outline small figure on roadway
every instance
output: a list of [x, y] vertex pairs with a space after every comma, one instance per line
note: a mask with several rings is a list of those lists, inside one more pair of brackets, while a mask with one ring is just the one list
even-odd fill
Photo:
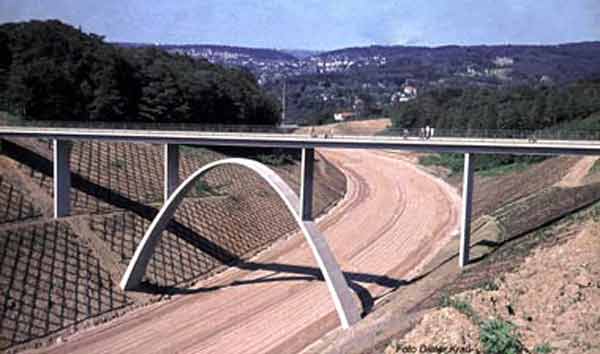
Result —
[[403, 129], [403, 135], [402, 135], [404, 139], [407, 139], [409, 135], [409, 133], [408, 129]]
[[531, 134], [528, 138], [528, 142], [531, 143], [536, 143], [537, 141], [537, 139], [534, 134]]

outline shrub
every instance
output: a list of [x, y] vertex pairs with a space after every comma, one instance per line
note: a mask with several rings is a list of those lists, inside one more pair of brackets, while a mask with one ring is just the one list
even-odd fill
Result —
[[446, 154], [432, 154], [424, 156], [419, 159], [419, 163], [425, 166], [441, 166], [445, 167], [449, 169], [451, 174], [453, 175], [461, 172], [463, 168], [463, 154]]
[[518, 337], [515, 326], [511, 323], [500, 319], [493, 319], [491, 320], [483, 321], [480, 326], [480, 341], [486, 353], [491, 354], [517, 354], [523, 352], [523, 346]]
[[293, 157], [287, 154], [260, 154], [255, 158], [259, 161], [264, 164], [274, 166], [279, 166], [293, 162]]

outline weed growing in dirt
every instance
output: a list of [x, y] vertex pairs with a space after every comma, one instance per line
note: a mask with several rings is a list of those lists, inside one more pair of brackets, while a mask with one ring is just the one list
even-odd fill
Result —
[[585, 209], [579, 212], [573, 213], [569, 215], [565, 218], [565, 222], [572, 223], [580, 223], [585, 220], [590, 219], [595, 222], [600, 221], [600, 202], [596, 202], [596, 203]]
[[538, 353], [543, 354], [551, 353], [553, 349], [549, 344], [545, 343], [544, 344], [536, 346], [533, 351], [534, 353]]
[[195, 184], [195, 189], [197, 193], [203, 196], [212, 195], [214, 192], [210, 185], [205, 181], [203, 180], [198, 180]]
[[449, 294], [448, 293], [444, 293], [441, 298], [440, 301], [440, 307], [449, 307], [450, 305], [451, 298]]
[[205, 180], [198, 180], [195, 184], [195, 189], [198, 194], [203, 197], [207, 197], [226, 196], [226, 193], [222, 192], [222, 188], [227, 187], [231, 183], [226, 184], [212, 185], [208, 184]]
[[499, 288], [497, 284], [492, 280], [486, 280], [481, 284], [480, 288], [487, 291], [495, 291], [499, 290]]
[[118, 169], [122, 169], [122, 168], [126, 167], [126, 162], [125, 160], [117, 159], [115, 161], [114, 159], [111, 163], [112, 166]]
[[443, 294], [441, 301], [441, 307], [452, 307], [456, 309], [456, 310], [477, 322], [478, 320], [478, 316], [475, 312], [471, 305], [467, 302], [459, 299], [455, 299], [447, 294]]
[[509, 322], [498, 319], [489, 320], [483, 321], [480, 326], [480, 340], [486, 354], [515, 354], [522, 353], [524, 348], [517, 334], [515, 325]]

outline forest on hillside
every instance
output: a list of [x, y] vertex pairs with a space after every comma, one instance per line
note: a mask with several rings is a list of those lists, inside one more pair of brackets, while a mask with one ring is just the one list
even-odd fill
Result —
[[242, 69], [226, 68], [182, 55], [173, 55], [156, 48], [120, 48], [104, 42], [104, 38], [94, 34], [88, 34], [55, 20], [20, 23], [11, 23], [0, 25], [0, 109], [29, 120], [169, 122], [180, 122], [222, 124], [274, 124], [278, 122], [280, 109], [277, 102], [261, 90], [252, 74]]
[[538, 130], [584, 119], [593, 113], [600, 111], [600, 80], [588, 80], [561, 86], [527, 86], [494, 88], [484, 87], [449, 88], [432, 90], [411, 101], [397, 105], [390, 109], [389, 113], [395, 128], [405, 128], [422, 127], [427, 125], [449, 129], [484, 130]]

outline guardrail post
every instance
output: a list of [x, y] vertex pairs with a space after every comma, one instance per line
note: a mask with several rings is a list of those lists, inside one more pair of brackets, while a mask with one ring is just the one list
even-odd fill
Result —
[[175, 191], [179, 184], [179, 152], [178, 145], [174, 144], [165, 144], [164, 147], [164, 193], [163, 191], [165, 203], [174, 191]]
[[69, 141], [53, 139], [53, 192], [54, 214], [54, 218], [58, 218], [68, 216], [70, 213], [70, 199], [71, 177], [69, 162], [70, 162], [71, 143]]
[[464, 167], [462, 209], [462, 215], [461, 224], [459, 264], [461, 268], [465, 267], [469, 262], [470, 234], [470, 230], [472, 211], [473, 179], [474, 169], [474, 162], [470, 153], [464, 153]]
[[303, 220], [307, 221], [312, 220], [313, 194], [313, 185], [314, 163], [314, 148], [302, 148], [301, 171], [301, 180], [300, 203], [300, 215]]

